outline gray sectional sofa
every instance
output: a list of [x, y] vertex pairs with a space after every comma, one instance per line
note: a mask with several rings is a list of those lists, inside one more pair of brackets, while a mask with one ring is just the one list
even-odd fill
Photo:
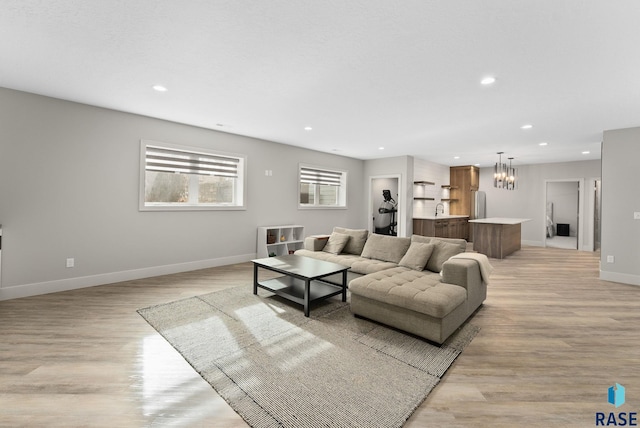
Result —
[[[474, 253], [466, 253], [466, 240], [425, 237], [414, 235], [410, 238], [370, 234], [366, 231], [336, 227], [329, 238], [309, 237], [305, 239], [305, 248], [298, 250], [294, 254], [335, 262], [349, 267], [348, 278], [351, 311], [356, 315], [391, 326], [441, 344], [469, 318], [486, 298], [488, 278], [492, 269], [485, 255]], [[342, 279], [328, 277], [327, 281], [334, 281], [339, 284]]]

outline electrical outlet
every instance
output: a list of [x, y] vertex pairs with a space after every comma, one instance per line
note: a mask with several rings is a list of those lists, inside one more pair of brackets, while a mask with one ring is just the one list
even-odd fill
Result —
[[608, 255], [607, 258], [607, 263], [614, 263], [615, 261], [615, 259], [613, 255]]
[[74, 258], [67, 258], [66, 261], [66, 267], [69, 268], [73, 268], [75, 264], [75, 262]]

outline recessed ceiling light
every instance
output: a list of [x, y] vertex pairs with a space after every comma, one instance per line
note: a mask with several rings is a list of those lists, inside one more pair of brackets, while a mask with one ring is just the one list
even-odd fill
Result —
[[311, 131], [313, 128], [309, 126], [307, 126], [303, 129], [306, 131]]
[[546, 146], [549, 144], [546, 142], [542, 142], [538, 144], [541, 146]]
[[526, 124], [522, 126], [521, 125], [521, 129], [526, 130], [531, 129], [533, 126], [530, 124]]
[[454, 159], [460, 159], [460, 156], [454, 156]]
[[382, 147], [377, 148], [380, 150], [384, 150], [384, 147], [380, 146]]
[[488, 76], [481, 80], [481, 84], [484, 85], [490, 85], [494, 83], [495, 83], [496, 79], [494, 78], [496, 77]]
[[159, 85], [155, 85], [152, 87], [155, 91], [162, 92], [166, 92], [168, 90], [165, 86]]
[[590, 151], [583, 151], [582, 154], [587, 155], [585, 154], [590, 154]]

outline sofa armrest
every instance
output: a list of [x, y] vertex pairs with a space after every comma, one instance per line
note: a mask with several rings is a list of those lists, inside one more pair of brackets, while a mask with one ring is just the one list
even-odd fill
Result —
[[322, 250], [328, 241], [329, 235], [318, 235], [316, 236], [310, 236], [305, 238], [304, 243], [304, 249], [311, 251], [322, 251]]
[[479, 265], [475, 260], [467, 259], [450, 259], [443, 264], [442, 275], [443, 282], [460, 286], [467, 290], [467, 303], [471, 308], [476, 309], [486, 299], [487, 293], [487, 285], [482, 279]]
[[450, 259], [442, 265], [442, 276], [443, 282], [461, 286], [468, 289], [481, 287], [483, 283], [478, 263], [476, 261], [467, 259]]

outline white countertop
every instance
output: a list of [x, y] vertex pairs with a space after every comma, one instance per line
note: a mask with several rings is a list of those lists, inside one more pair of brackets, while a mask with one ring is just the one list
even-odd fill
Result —
[[497, 224], [502, 224], [509, 225], [520, 224], [524, 222], [530, 221], [532, 219], [520, 218], [503, 218], [496, 217], [492, 218], [486, 218], [469, 220], [470, 223], [474, 223]]
[[412, 218], [415, 219], [419, 219], [431, 220], [442, 219], [463, 218], [467, 218], [470, 216], [460, 215], [443, 215], [439, 214], [441, 215], [416, 216]]

